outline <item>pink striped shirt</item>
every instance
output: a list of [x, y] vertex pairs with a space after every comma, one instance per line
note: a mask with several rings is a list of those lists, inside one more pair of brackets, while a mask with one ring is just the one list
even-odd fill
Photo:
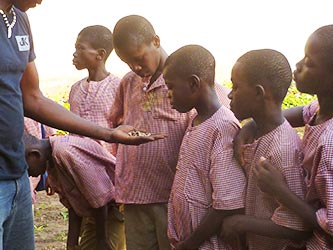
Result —
[[[267, 134], [261, 137], [253, 143], [245, 146], [244, 156], [246, 164], [244, 168], [247, 176], [248, 183], [246, 195], [246, 206], [245, 204], [246, 215], [254, 216], [258, 218], [267, 219], [271, 219], [275, 224], [301, 231], [306, 229], [302, 219], [293, 212], [284, 206], [280, 205], [274, 198], [260, 191], [254, 174], [253, 169], [261, 156], [269, 159], [272, 164], [278, 168], [284, 177], [290, 190], [298, 196], [303, 199], [305, 190], [304, 182], [301, 165], [302, 156], [301, 151], [301, 141], [297, 134], [287, 121], [285, 122]], [[248, 245], [250, 250], [282, 250], [294, 244], [291, 240], [277, 239], [252, 234], [248, 234], [247, 239]]]
[[[41, 125], [40, 123], [32, 119], [25, 117], [24, 118], [24, 128], [25, 132], [34, 136], [40, 139], [42, 138]], [[47, 138], [51, 136], [56, 134], [56, 129], [50, 127], [45, 125], [43, 125], [45, 130], [45, 137]]]
[[80, 216], [92, 216], [92, 208], [97, 208], [105, 205], [112, 200], [114, 200], [115, 193], [114, 186], [114, 177], [115, 157], [94, 140], [86, 137], [82, 137], [67, 135], [50, 137], [54, 167], [47, 168], [51, 179], [51, 186], [55, 191], [59, 193], [60, 201], [68, 208], [73, 208], [76, 213]]
[[112, 110], [112, 121], [115, 125], [124, 124], [133, 125], [134, 127], [144, 129], [151, 133], [164, 133], [169, 136], [165, 139], [136, 146], [118, 145], [116, 168], [116, 178], [117, 202], [127, 204], [140, 204], [165, 203], [168, 201], [176, 166], [178, 153], [182, 138], [189, 121], [190, 113], [182, 114], [171, 108], [167, 93], [168, 90], [162, 75], [147, 89], [148, 79], [143, 79], [133, 72], [129, 72], [122, 80], [116, 96]]
[[215, 90], [217, 94], [219, 100], [221, 104], [228, 108], [230, 108], [230, 99], [227, 97], [231, 89], [228, 88], [217, 83], [215, 85]]
[[[188, 238], [199, 225], [211, 207], [221, 210], [227, 210], [238, 209], [244, 207], [244, 203], [246, 184], [246, 179], [242, 169], [237, 163], [233, 156], [233, 152], [232, 141], [239, 129], [239, 123], [230, 110], [222, 106], [212, 117], [195, 127], [189, 126], [184, 137], [180, 150], [176, 173], [170, 197], [168, 209], [168, 235], [172, 245]], [[215, 235], [202, 244], [199, 249], [230, 249], [230, 246], [223, 242], [219, 236]]]
[[313, 119], [314, 115], [318, 112], [319, 108], [319, 104], [317, 100], [315, 100], [309, 104], [305, 106], [304, 105], [303, 112], [303, 118], [304, 124], [308, 124]]
[[[303, 140], [303, 144], [305, 159], [304, 157], [303, 165], [306, 175], [306, 183], [307, 187], [306, 198], [307, 202], [317, 209], [316, 215], [318, 223], [322, 230], [318, 230], [314, 231], [313, 237], [307, 241], [307, 249], [314, 250], [333, 249], [333, 152], [333, 117], [331, 119], [319, 125], [313, 126], [306, 124]], [[312, 114], [312, 116], [308, 115], [304, 118], [309, 124], [314, 117], [314, 105], [312, 104], [304, 107], [304, 114]]]
[[[93, 122], [103, 127], [107, 127], [112, 128], [113, 126], [109, 116], [110, 116], [112, 106], [120, 80], [119, 78], [111, 74], [109, 74], [106, 78], [100, 81], [87, 81], [87, 77], [75, 83], [71, 88], [69, 95], [70, 110], [81, 117]], [[105, 147], [114, 155], [116, 154], [116, 145], [112, 144], [99, 140], [98, 142]]]

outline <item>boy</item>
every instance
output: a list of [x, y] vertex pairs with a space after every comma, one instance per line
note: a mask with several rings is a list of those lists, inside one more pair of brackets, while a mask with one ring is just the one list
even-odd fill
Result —
[[215, 60], [209, 51], [199, 45], [189, 45], [181, 48], [170, 55], [166, 61], [163, 72], [164, 78], [169, 90], [168, 94], [172, 107], [182, 113], [188, 112], [194, 108], [197, 112], [196, 116], [192, 118], [182, 142], [179, 154], [176, 173], [170, 197], [168, 211], [168, 235], [173, 249], [230, 249], [231, 246], [221, 239], [218, 232], [225, 217], [238, 213], [243, 212], [246, 181], [243, 171], [233, 157], [232, 141], [239, 129], [239, 123], [230, 110], [224, 106], [220, 104], [214, 87], [215, 69]]
[[[120, 79], [107, 71], [105, 65], [106, 61], [113, 50], [112, 35], [111, 31], [106, 27], [99, 25], [95, 25], [86, 27], [79, 32], [75, 45], [75, 51], [73, 55], [73, 63], [78, 70], [88, 69], [88, 76], [77, 82], [72, 86], [69, 95], [70, 110], [74, 113], [103, 127], [113, 127], [109, 117], [117, 88], [119, 84]], [[109, 210], [107, 226], [110, 244], [114, 250], [123, 250], [125, 247], [125, 237], [123, 217], [118, 205], [114, 205]], [[96, 226], [93, 218], [84, 218], [82, 224], [82, 232], [80, 240], [80, 246], [81, 250], [94, 250], [96, 246], [96, 240], [94, 235]], [[116, 154], [116, 144], [112, 144], [99, 140], [97, 141], [110, 152], [114, 157]]]
[[[43, 125], [36, 121], [26, 117], [24, 117], [24, 130], [25, 132], [34, 136], [41, 139], [43, 138], [47, 138], [48, 137], [56, 134], [56, 130], [47, 126]], [[32, 197], [32, 204], [34, 205], [36, 201], [37, 195], [37, 191], [44, 190], [45, 190], [45, 181], [48, 173], [44, 173], [43, 175], [35, 177], [30, 176], [29, 178]]]
[[260, 165], [257, 169], [257, 174], [260, 186], [262, 190], [273, 196], [281, 203], [288, 207], [310, 225], [310, 229], [313, 230], [313, 235], [307, 242], [307, 249], [333, 249], [333, 198], [332, 194], [333, 190], [333, 163], [332, 159], [333, 137], [333, 100], [332, 83], [333, 75], [332, 70], [333, 62], [331, 56], [333, 49], [333, 25], [327, 25], [316, 30], [309, 38], [305, 47], [305, 56], [301, 61], [297, 63], [294, 77], [298, 90], [305, 93], [316, 94], [319, 102], [315, 102], [303, 108], [305, 128], [303, 139], [303, 146], [304, 154], [303, 167], [306, 174], [305, 179], [307, 190], [306, 188], [305, 202], [294, 195], [285, 183], [280, 174], [274, 171], [273, 162], [263, 159]]
[[153, 133], [158, 130], [168, 134], [168, 138], [149, 145], [134, 147], [128, 147], [118, 146], [116, 169], [116, 178], [117, 202], [125, 204], [125, 221], [126, 245], [128, 250], [147, 249], [170, 249], [167, 234], [167, 204], [174, 176], [180, 144], [189, 121], [190, 113], [182, 114], [171, 108], [167, 95], [167, 88], [162, 75], [162, 71], [167, 55], [160, 44], [160, 40], [150, 22], [143, 17], [134, 15], [121, 18], [114, 27], [113, 40], [115, 51], [122, 61], [128, 64], [132, 71], [125, 75], [121, 81], [112, 110], [112, 121], [114, 126], [124, 123], [131, 123], [139, 128], [143, 127]]
[[37, 138], [25, 133], [23, 139], [26, 149], [26, 159], [29, 166], [29, 174], [35, 176], [44, 172], [46, 167], [49, 174], [48, 179], [48, 193], [58, 192], [62, 204], [69, 209], [69, 224], [67, 244], [67, 249], [72, 250], [76, 249], [80, 229], [81, 219], [84, 216], [94, 216], [99, 226], [96, 230], [97, 245], [95, 249], [111, 249], [108, 245], [105, 224], [108, 204], [114, 200], [114, 174], [115, 158], [104, 148], [95, 141], [85, 137], [71, 136], [55, 136], [48, 139], [37, 139]]
[[232, 70], [232, 78], [233, 88], [229, 94], [231, 109], [239, 120], [253, 118], [257, 125], [256, 140], [251, 144], [246, 145], [244, 152], [245, 170], [248, 182], [247, 186], [245, 206], [245, 215], [241, 215], [227, 218], [223, 225], [223, 234], [227, 237], [237, 234], [246, 233], [247, 244], [249, 249], [285, 249], [289, 247], [302, 247], [301, 239], [305, 238], [308, 234], [304, 232], [305, 228], [300, 217], [286, 207], [280, 204], [274, 199], [261, 192], [257, 186], [257, 180], [254, 174], [254, 169], [261, 156], [268, 158], [276, 165], [278, 170], [283, 176], [292, 192], [300, 198], [304, 198], [304, 188], [301, 170], [301, 142], [297, 134], [282, 115], [281, 105], [292, 80], [291, 70], [287, 59], [280, 53], [274, 50], [265, 49], [248, 52], [238, 59]]

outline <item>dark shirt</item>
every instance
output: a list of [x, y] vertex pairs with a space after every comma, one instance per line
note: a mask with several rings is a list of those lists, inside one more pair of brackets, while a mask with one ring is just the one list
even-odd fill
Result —
[[[35, 55], [29, 21], [27, 15], [16, 8], [14, 8], [17, 20], [12, 32], [12, 36], [8, 40], [7, 33], [7, 27], [0, 16], [0, 180], [6, 180], [20, 178], [25, 171], [27, 167], [25, 160], [24, 145], [22, 141], [22, 137], [24, 126], [24, 116], [22, 99], [22, 95], [20, 87], [20, 81], [27, 64], [35, 59]], [[11, 24], [13, 16], [11, 12], [8, 17]]]

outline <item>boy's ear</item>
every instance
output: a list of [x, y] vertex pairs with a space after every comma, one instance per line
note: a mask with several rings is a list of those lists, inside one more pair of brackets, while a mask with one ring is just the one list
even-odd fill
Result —
[[41, 157], [41, 152], [37, 149], [28, 149], [26, 152], [26, 158], [30, 160], [39, 160]]
[[198, 91], [196, 90], [200, 89], [201, 84], [201, 80], [196, 74], [192, 74], [188, 79], [189, 84], [192, 91], [193, 92]]
[[261, 98], [265, 97], [266, 93], [265, 89], [264, 88], [261, 84], [257, 84], [256, 86], [255, 84], [256, 92], [257, 97], [261, 97]]
[[104, 60], [104, 59], [106, 55], [107, 54], [105, 49], [101, 48], [97, 50], [98, 54], [96, 58], [98, 59], [96, 60]]
[[158, 49], [160, 46], [160, 39], [158, 35], [155, 35], [153, 38], [152, 43], [153, 41], [154, 47], [155, 45]]

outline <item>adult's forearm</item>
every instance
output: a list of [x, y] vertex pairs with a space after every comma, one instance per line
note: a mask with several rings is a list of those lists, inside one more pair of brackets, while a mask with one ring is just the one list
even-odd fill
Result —
[[110, 130], [97, 125], [76, 115], [50, 99], [47, 98], [42, 95], [34, 97], [29, 96], [30, 100], [24, 99], [24, 106], [25, 116], [29, 117], [40, 122], [49, 126], [73, 133], [94, 138], [108, 141], [110, 136]]

